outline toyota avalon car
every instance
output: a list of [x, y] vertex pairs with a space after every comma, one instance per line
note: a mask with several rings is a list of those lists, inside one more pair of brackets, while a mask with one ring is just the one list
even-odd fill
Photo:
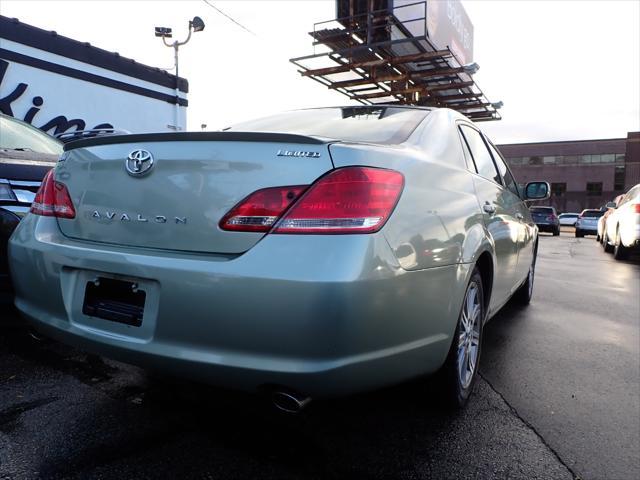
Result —
[[455, 406], [465, 405], [477, 376], [484, 324], [512, 297], [526, 304], [532, 296], [539, 233], [524, 202], [548, 197], [549, 184], [534, 181], [519, 189], [505, 161], [490, 140], [465, 117], [451, 110], [386, 106], [362, 106], [294, 111], [240, 124], [220, 132], [115, 135], [69, 142], [55, 169], [46, 177], [29, 214], [11, 237], [10, 250], [18, 310], [38, 329], [69, 344], [131, 363], [232, 388], [269, 393], [277, 406], [290, 412], [302, 408], [310, 398], [336, 396], [376, 388], [439, 371], [440, 391]]

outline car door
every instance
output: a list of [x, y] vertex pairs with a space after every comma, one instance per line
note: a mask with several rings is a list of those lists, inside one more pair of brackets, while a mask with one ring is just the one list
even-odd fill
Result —
[[518, 258], [516, 270], [516, 281], [514, 288], [519, 286], [521, 282], [525, 280], [533, 260], [535, 241], [535, 232], [534, 223], [531, 217], [527, 206], [520, 196], [518, 189], [517, 183], [500, 152], [495, 147], [485, 136], [485, 139], [500, 173], [505, 187], [512, 195], [509, 196], [509, 201], [514, 211], [514, 215], [518, 222], [515, 226], [518, 228]]
[[490, 310], [494, 310], [500, 307], [509, 297], [516, 282], [518, 255], [519, 219], [515, 216], [518, 212], [518, 204], [513, 195], [502, 183], [502, 179], [497, 169], [490, 152], [480, 132], [472, 126], [466, 123], [460, 123], [459, 128], [473, 161], [475, 171], [473, 177], [476, 194], [481, 208], [485, 226], [494, 245], [496, 262]]

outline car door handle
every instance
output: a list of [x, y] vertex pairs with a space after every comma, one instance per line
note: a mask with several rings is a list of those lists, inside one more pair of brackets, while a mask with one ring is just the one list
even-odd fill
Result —
[[494, 215], [496, 211], [496, 207], [492, 205], [487, 202], [483, 207], [484, 212], [485, 212], [492, 215], [493, 213]]
[[524, 217], [521, 213], [517, 213], [515, 214], [516, 220], [517, 218], [520, 222], [521, 221], [525, 218]]

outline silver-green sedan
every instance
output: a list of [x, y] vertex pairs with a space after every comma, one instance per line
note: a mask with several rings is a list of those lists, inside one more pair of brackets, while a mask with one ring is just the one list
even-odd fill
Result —
[[465, 404], [477, 375], [484, 323], [513, 296], [528, 304], [532, 294], [538, 233], [524, 200], [546, 198], [549, 188], [545, 182], [533, 182], [520, 189], [499, 152], [471, 121], [452, 110], [383, 106], [353, 106], [294, 111], [240, 124], [220, 132], [139, 134], [103, 136], [69, 142], [54, 170], [45, 179], [30, 212], [10, 239], [10, 264], [16, 291], [16, 306], [36, 328], [53, 337], [86, 350], [161, 371], [238, 389], [269, 392], [278, 407], [295, 412], [312, 398], [342, 395], [392, 384], [440, 370], [443, 394], [459, 407]]

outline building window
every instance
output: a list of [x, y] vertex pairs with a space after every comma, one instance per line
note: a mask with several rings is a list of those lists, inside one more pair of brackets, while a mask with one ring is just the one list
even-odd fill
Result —
[[601, 196], [602, 194], [602, 182], [587, 182], [586, 186], [587, 196]]
[[543, 163], [546, 164], [555, 164], [556, 162], [556, 157], [554, 156], [544, 156], [543, 159]]
[[543, 163], [542, 158], [541, 156], [533, 156], [529, 157], [529, 164], [532, 165], [540, 165]]
[[559, 196], [563, 196], [566, 192], [566, 183], [552, 183], [551, 185], [551, 189], [552, 195], [556, 197]]
[[619, 165], [615, 167], [614, 178], [614, 190], [619, 191], [624, 190], [625, 186], [625, 165]]
[[624, 163], [625, 159], [625, 155], [623, 154], [616, 154], [615, 157], [615, 162], [618, 163]]
[[615, 160], [615, 155], [613, 154], [602, 154], [601, 157], [601, 162], [604, 163], [613, 163]]

